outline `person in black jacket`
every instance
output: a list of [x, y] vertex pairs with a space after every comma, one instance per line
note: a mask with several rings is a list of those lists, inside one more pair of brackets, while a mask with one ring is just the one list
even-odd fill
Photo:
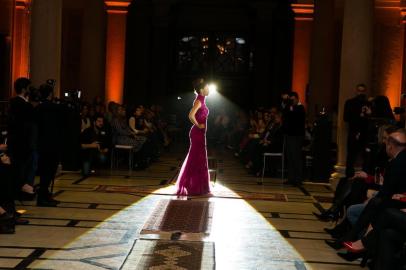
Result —
[[368, 105], [368, 102], [366, 92], [366, 87], [363, 83], [356, 86], [357, 95], [356, 96], [346, 101], [344, 107], [344, 114], [343, 119], [348, 125], [347, 149], [346, 168], [346, 177], [350, 178], [354, 176], [354, 165], [357, 158], [363, 151], [365, 147], [367, 135], [368, 127], [367, 117], [371, 114], [371, 110]]
[[52, 102], [53, 98], [53, 88], [48, 84], [41, 85], [39, 90], [41, 95], [42, 103], [36, 107], [36, 119], [38, 126], [38, 151], [39, 155], [38, 166], [40, 178], [40, 186], [38, 191], [37, 206], [48, 207], [55, 207], [59, 202], [53, 199], [49, 189], [50, 185], [54, 180], [60, 158], [61, 146], [61, 125], [62, 123], [60, 106]]
[[94, 120], [92, 126], [84, 130], [81, 134], [81, 147], [82, 169], [82, 174], [85, 176], [90, 175], [92, 167], [95, 163], [99, 165], [105, 164], [107, 162], [109, 151], [110, 146], [111, 148], [111, 135], [109, 131], [104, 127], [104, 117], [101, 115], [97, 115]]
[[285, 135], [286, 151], [287, 162], [288, 172], [288, 180], [284, 184], [300, 185], [302, 181], [303, 175], [303, 170], [302, 149], [305, 133], [305, 109], [303, 105], [299, 102], [299, 98], [297, 92], [290, 92], [288, 95], [288, 99], [284, 101], [285, 106], [283, 109], [283, 122], [282, 129]]
[[1, 181], [0, 196], [0, 234], [11, 234], [15, 232], [14, 227], [16, 223], [15, 215], [15, 211], [13, 186], [11, 170], [11, 164], [10, 159], [5, 152], [8, 147], [4, 144], [0, 144], [0, 177]]
[[35, 196], [33, 188], [29, 183], [29, 175], [32, 165], [32, 134], [34, 122], [33, 121], [33, 107], [28, 101], [29, 89], [31, 82], [28, 78], [18, 78], [15, 82], [14, 86], [17, 96], [10, 99], [10, 103], [8, 121], [8, 152], [11, 161], [16, 194], [14, 195], [21, 199], [31, 199]]

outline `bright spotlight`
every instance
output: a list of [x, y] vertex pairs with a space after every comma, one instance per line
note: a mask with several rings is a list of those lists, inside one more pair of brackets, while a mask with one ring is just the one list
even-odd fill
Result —
[[214, 94], [215, 93], [217, 93], [217, 85], [213, 83], [211, 84], [209, 84], [209, 91]]
[[183, 99], [179, 96], [176, 98], [179, 100]]

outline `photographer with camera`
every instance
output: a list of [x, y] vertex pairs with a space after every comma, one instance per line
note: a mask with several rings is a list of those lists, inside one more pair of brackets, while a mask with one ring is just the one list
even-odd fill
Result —
[[347, 151], [346, 166], [346, 177], [349, 178], [354, 176], [354, 168], [355, 162], [357, 158], [363, 151], [365, 149], [367, 136], [368, 127], [368, 123], [367, 119], [371, 113], [371, 110], [366, 93], [367, 90], [365, 84], [358, 84], [356, 87], [356, 96], [346, 101], [344, 107], [344, 122], [348, 123]]
[[49, 189], [50, 185], [54, 180], [60, 158], [61, 146], [62, 148], [61, 139], [62, 134], [61, 127], [61, 109], [59, 105], [53, 102], [53, 87], [49, 84], [44, 84], [40, 86], [39, 90], [41, 97], [41, 104], [38, 105], [36, 109], [36, 120], [38, 127], [38, 151], [39, 155], [38, 166], [40, 178], [40, 186], [38, 191], [37, 206], [46, 207], [55, 207], [59, 202], [53, 199]]
[[302, 150], [305, 133], [305, 118], [306, 118], [304, 106], [299, 101], [299, 95], [295, 92], [290, 92], [290, 93], [283, 95], [282, 112], [283, 114], [282, 129], [285, 135], [285, 151], [288, 165], [288, 180], [284, 184], [296, 185], [301, 185], [303, 178], [303, 167]]

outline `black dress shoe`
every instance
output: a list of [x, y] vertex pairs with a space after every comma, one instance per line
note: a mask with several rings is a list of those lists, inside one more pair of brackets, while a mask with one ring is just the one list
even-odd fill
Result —
[[284, 185], [296, 186], [296, 183], [292, 182], [288, 180], [287, 180], [283, 182], [283, 186]]
[[331, 247], [336, 250], [343, 248], [343, 246], [341, 242], [342, 241], [334, 240], [325, 240], [325, 243]]
[[14, 225], [14, 221], [13, 216], [6, 213], [2, 213], [4, 214], [0, 215], [0, 234], [14, 234], [15, 232]]
[[364, 257], [366, 254], [365, 252], [361, 252], [355, 253], [349, 252], [341, 253], [343, 252], [339, 252], [336, 254], [345, 260], [351, 262]]
[[29, 193], [21, 191], [17, 197], [18, 200], [21, 201], [33, 201], [35, 199], [36, 195], [36, 193]]
[[321, 214], [314, 212], [313, 211], [313, 215], [314, 215], [321, 221], [327, 222], [328, 221], [332, 221], [337, 219], [336, 215], [331, 212], [327, 210], [326, 212], [325, 210], [325, 212]]
[[27, 225], [29, 224], [29, 220], [20, 218], [15, 218], [15, 225]]
[[59, 201], [52, 199], [45, 199], [47, 200], [38, 199], [37, 202], [37, 206], [42, 207], [57, 207], [57, 206], [59, 203]]
[[9, 214], [6, 212], [0, 215], [0, 222], [5, 221], [7, 221], [12, 220], [13, 216]]
[[342, 233], [338, 232], [339, 231], [335, 228], [331, 229], [327, 228], [324, 228], [324, 231], [330, 235], [334, 238], [336, 239], [341, 238], [342, 235], [343, 237]]

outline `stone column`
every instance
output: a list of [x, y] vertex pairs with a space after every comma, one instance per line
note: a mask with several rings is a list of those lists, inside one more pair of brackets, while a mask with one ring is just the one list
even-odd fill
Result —
[[89, 99], [99, 96], [103, 98], [105, 94], [105, 62], [106, 50], [105, 46], [106, 38], [106, 16], [103, 2], [99, 0], [87, 0], [83, 4], [84, 10], [82, 34], [80, 72], [80, 78], [81, 86], [86, 93], [86, 97]]
[[30, 76], [34, 85], [39, 85], [46, 82], [47, 79], [56, 79], [55, 95], [59, 96], [60, 92], [61, 60], [62, 25], [62, 0], [33, 0], [32, 5], [31, 36], [30, 43]]
[[29, 64], [30, 54], [29, 50], [30, 36], [30, 10], [31, 0], [17, 0], [15, 4], [14, 24], [13, 29], [13, 72], [12, 76], [14, 82], [18, 77], [29, 77]]
[[375, 11], [374, 54], [374, 66], [373, 95], [386, 95], [389, 99], [392, 107], [397, 107], [400, 103], [400, 96], [402, 89], [402, 78], [404, 71], [403, 69], [402, 71], [404, 50], [404, 25], [402, 24], [400, 0], [396, 1], [388, 0], [382, 0], [375, 3]]
[[298, 93], [300, 98], [305, 105], [306, 102], [306, 91], [309, 80], [310, 57], [311, 49], [311, 43], [313, 28], [313, 14], [314, 8], [313, 1], [311, 0], [303, 3], [292, 4], [292, 9], [295, 14], [294, 37], [293, 60], [292, 83], [292, 89]]
[[364, 83], [370, 89], [372, 78], [373, 48], [373, 23], [374, 1], [368, 0], [345, 0], [343, 26], [341, 60], [341, 64], [338, 111], [338, 126], [337, 135], [338, 153], [336, 169], [337, 173], [333, 175], [333, 179], [339, 176], [344, 172], [344, 168], [346, 159], [346, 152], [347, 126], [343, 119], [343, 113], [345, 101], [355, 95], [355, 86], [359, 83]]
[[105, 74], [106, 78], [105, 85], [105, 95], [106, 101], [114, 101], [122, 104], [123, 97], [125, 62], [126, 27], [128, 7], [132, 0], [115, 0], [113, 1], [105, 1], [107, 12], [107, 25], [106, 48], [106, 65]]
[[335, 87], [334, 78], [334, 72], [335, 66], [339, 63], [335, 63], [335, 54], [336, 50], [335, 43], [335, 18], [334, 14], [335, 10], [335, 0], [315, 0], [314, 3], [315, 8], [314, 12], [313, 33], [312, 40], [309, 87], [308, 100], [308, 116], [310, 120], [314, 120], [315, 116], [324, 106], [330, 114], [333, 108], [333, 103], [337, 98], [337, 87]]
[[[403, 34], [403, 52], [402, 73], [401, 94], [400, 106], [406, 108], [406, 0], [401, 0], [401, 19]], [[406, 117], [404, 113], [400, 118], [400, 120], [404, 121], [405, 125], [405, 129], [406, 127]]]
[[7, 100], [13, 91], [12, 82], [12, 67], [11, 63], [12, 59], [12, 52], [13, 22], [14, 0], [0, 0], [0, 100]]

